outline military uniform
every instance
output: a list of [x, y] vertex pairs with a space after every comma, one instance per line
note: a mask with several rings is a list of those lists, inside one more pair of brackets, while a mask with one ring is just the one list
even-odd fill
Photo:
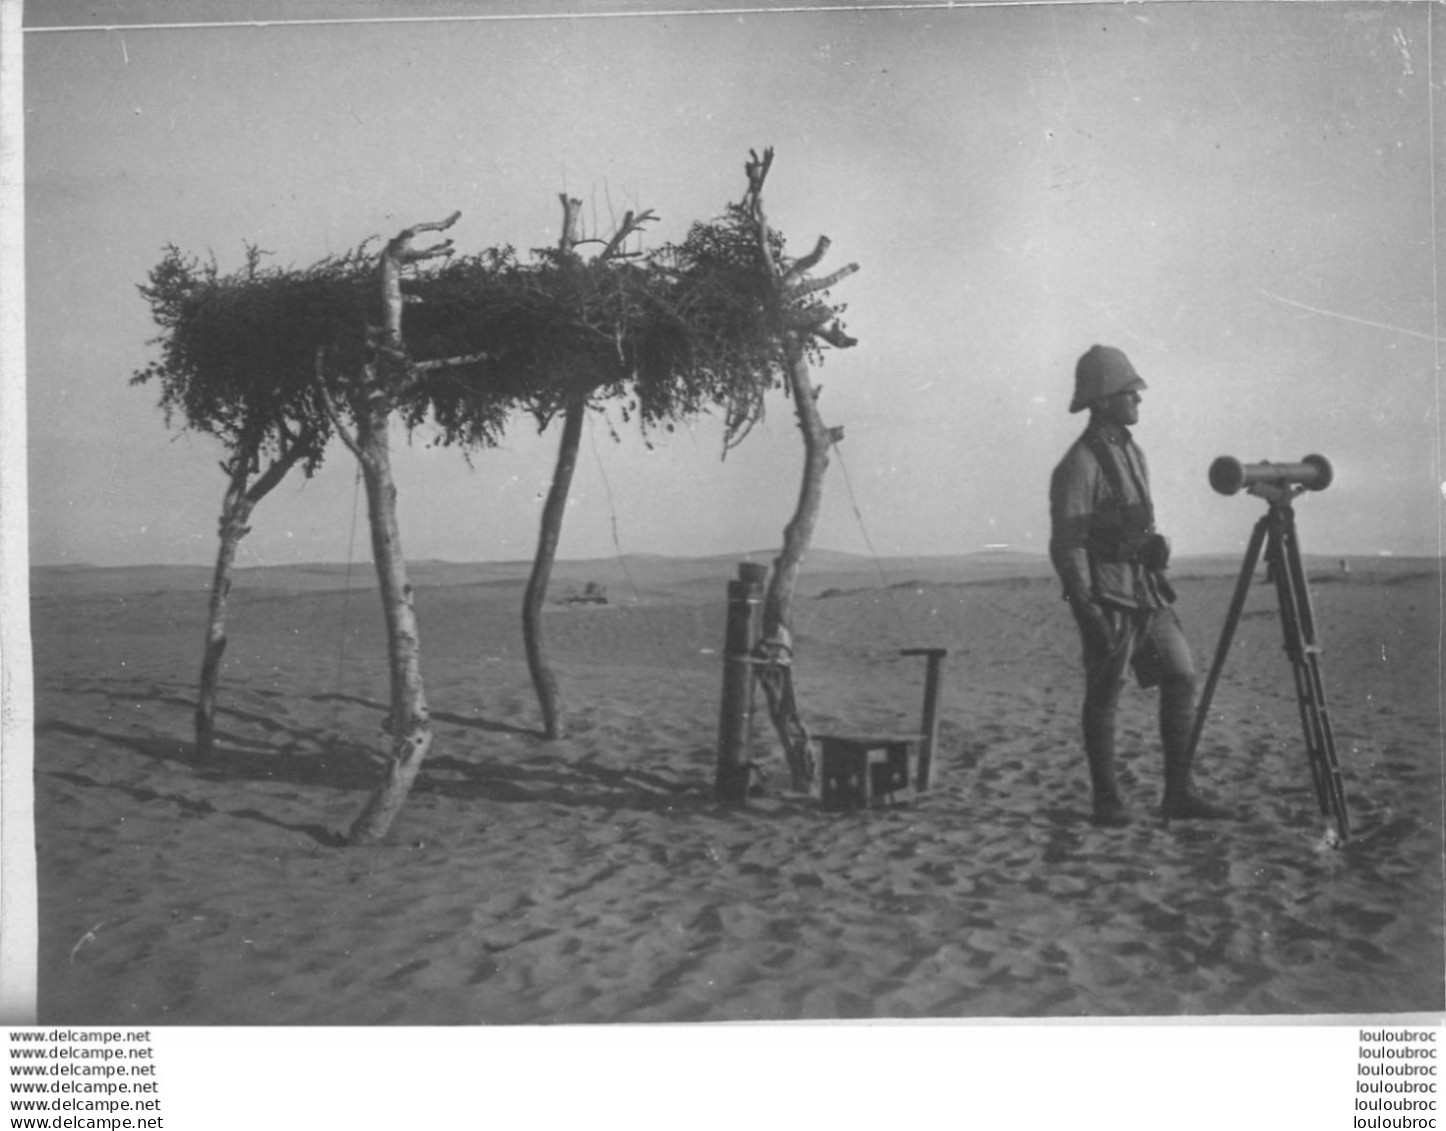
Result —
[[[1160, 688], [1159, 725], [1165, 765], [1165, 816], [1179, 818], [1224, 816], [1224, 812], [1198, 798], [1191, 786], [1189, 741], [1195, 715], [1196, 677], [1190, 650], [1173, 605], [1175, 594], [1165, 574], [1169, 546], [1156, 530], [1146, 461], [1128, 428], [1097, 413], [1054, 470], [1050, 487], [1051, 532], [1050, 555], [1081, 634], [1086, 678], [1083, 726], [1096, 823], [1113, 827], [1129, 823], [1114, 771], [1116, 711], [1129, 669], [1143, 688]], [[1134, 393], [1145, 386], [1121, 351], [1096, 345], [1079, 360], [1072, 412], [1095, 406], [1108, 397]]]

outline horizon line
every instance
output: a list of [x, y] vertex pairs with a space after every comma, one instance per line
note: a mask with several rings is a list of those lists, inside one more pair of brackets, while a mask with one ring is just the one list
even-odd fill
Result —
[[[938, 560], [1016, 556], [1048, 563], [1048, 551], [993, 546], [982, 549], [944, 552], [879, 555], [817, 547], [809, 552], [868, 562]], [[556, 565], [611, 563], [641, 559], [699, 562], [730, 560], [745, 562], [778, 557], [777, 549], [749, 551], [690, 554], [637, 551], [624, 554], [557, 558]], [[78, 562], [30, 562], [29, 570], [185, 569], [214, 570], [214, 562], [158, 561], [124, 563]], [[1371, 560], [1443, 560], [1446, 551], [1435, 552], [1373, 551], [1305, 551], [1302, 556], [1308, 559]], [[534, 560], [530, 557], [472, 558], [419, 557], [406, 561], [409, 566], [443, 565], [448, 566], [530, 566]], [[373, 562], [369, 556], [349, 563], [344, 560], [315, 559], [234, 566], [234, 571], [356, 567]], [[1207, 550], [1176, 554], [1174, 560], [1179, 563], [1202, 559], [1241, 558], [1238, 550]]]

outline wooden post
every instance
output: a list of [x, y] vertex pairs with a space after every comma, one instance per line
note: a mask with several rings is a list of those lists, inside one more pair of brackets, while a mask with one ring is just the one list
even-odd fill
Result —
[[746, 801], [750, 774], [749, 742], [753, 704], [752, 651], [756, 636], [756, 612], [760, 604], [766, 567], [751, 563], [739, 563], [739, 580], [728, 582], [728, 609], [724, 654], [724, 668], [715, 787], [716, 798], [722, 803], [741, 803]]
[[919, 753], [915, 787], [919, 792], [927, 789], [930, 782], [933, 755], [937, 744], [938, 734], [938, 718], [940, 703], [940, 678], [943, 658], [948, 655], [948, 648], [915, 648], [900, 650], [903, 656], [924, 655], [927, 661], [924, 702], [921, 729], [923, 736]]
[[544, 605], [561, 535], [564, 513], [576, 465], [583, 425], [588, 410], [585, 396], [572, 399], [565, 408], [562, 433], [551, 485], [545, 501], [540, 522], [538, 544], [524, 596], [522, 615], [523, 638], [529, 670], [542, 714], [544, 739], [551, 740], [565, 737], [566, 725], [558, 679], [547, 658], [543, 630]]

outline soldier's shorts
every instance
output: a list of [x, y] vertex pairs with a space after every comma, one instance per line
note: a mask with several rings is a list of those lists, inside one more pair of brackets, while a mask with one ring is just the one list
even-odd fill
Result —
[[1127, 666], [1132, 669], [1140, 687], [1151, 688], [1169, 680], [1195, 677], [1193, 659], [1179, 619], [1173, 608], [1133, 609], [1104, 604], [1103, 609], [1110, 630], [1108, 643], [1099, 641], [1097, 633], [1082, 631], [1085, 665], [1089, 686], [1103, 691], [1112, 690], [1123, 682]]

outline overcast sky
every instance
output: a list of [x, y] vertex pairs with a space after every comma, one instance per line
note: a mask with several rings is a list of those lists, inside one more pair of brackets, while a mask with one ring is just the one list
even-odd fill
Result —
[[[862, 270], [835, 289], [858, 347], [830, 355], [819, 373], [822, 415], [847, 433], [829, 476], [816, 546], [886, 555], [974, 552], [990, 545], [1046, 549], [1048, 473], [1084, 422], [1067, 413], [1075, 358], [1094, 341], [1123, 347], [1149, 384], [1136, 434], [1151, 459], [1160, 524], [1180, 552], [1240, 552], [1262, 504], [1212, 493], [1205, 472], [1216, 455], [1293, 460], [1318, 451], [1334, 462], [1337, 483], [1297, 505], [1308, 553], [1438, 553], [1438, 356], [1429, 3], [1166, 3], [642, 14], [541, 18], [442, 19], [480, 7], [445, 3], [32, 3], [26, 7], [25, 103], [30, 532], [33, 563], [209, 563], [224, 482], [214, 441], [165, 429], [154, 388], [128, 386], [156, 331], [137, 289], [169, 243], [235, 268], [249, 240], [296, 266], [460, 209], [459, 249], [555, 242], [563, 190], [584, 200], [590, 225], [605, 227], [627, 207], [658, 212], [649, 243], [678, 238], [741, 194], [749, 148], [777, 150], [766, 198], [771, 218], [801, 255], [821, 232], [834, 241], [825, 270], [855, 260]], [[719, 426], [707, 421], [644, 445], [634, 426], [596, 414], [579, 463], [560, 553], [573, 559], [627, 552], [706, 554], [776, 546], [795, 499], [803, 453], [788, 401], [776, 395], [764, 426], [721, 462]], [[473, 459], [417, 441], [396, 456], [407, 557], [477, 560], [529, 558], [558, 438], [517, 417], [503, 447]], [[289, 479], [255, 513], [240, 565], [346, 559], [352, 545], [355, 462], [338, 443], [315, 480]], [[346, 22], [166, 28], [110, 25], [340, 15]], [[490, 4], [490, 16], [541, 9]]]

